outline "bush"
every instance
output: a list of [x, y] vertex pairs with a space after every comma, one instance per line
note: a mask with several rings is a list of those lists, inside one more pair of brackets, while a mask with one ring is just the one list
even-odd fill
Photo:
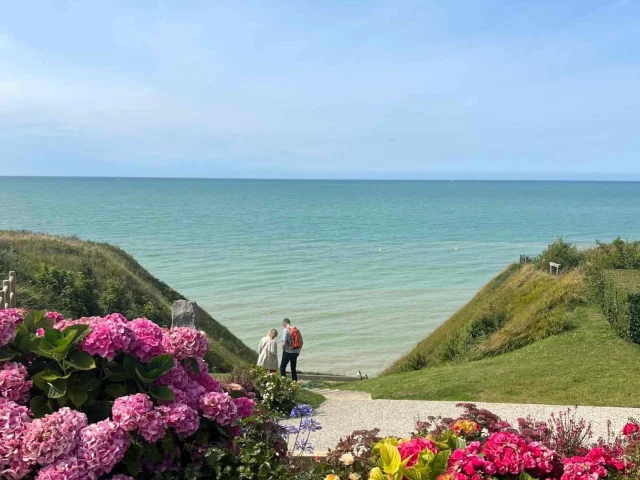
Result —
[[[0, 470], [2, 478], [15, 479], [28, 478], [69, 480], [81, 478], [92, 480], [111, 474], [118, 478], [127, 475], [141, 480], [169, 478], [270, 479], [278, 469], [277, 441], [267, 445], [262, 441], [265, 429], [271, 428], [268, 419], [260, 420], [258, 427], [252, 418], [256, 402], [249, 396], [230, 395], [209, 373], [203, 358], [209, 349], [205, 332], [184, 328], [166, 330], [146, 319], [128, 320], [119, 314], [68, 321], [56, 312], [26, 312], [16, 309], [0, 310]], [[43, 278], [67, 280], [48, 273]]]
[[289, 414], [296, 405], [296, 397], [298, 390], [298, 385], [289, 379], [278, 374], [279, 373], [272, 374], [260, 367], [254, 367], [252, 374], [253, 379], [257, 396], [261, 401], [264, 406], [270, 410], [284, 414]]
[[566, 271], [576, 267], [581, 263], [584, 257], [584, 253], [578, 250], [574, 244], [565, 242], [563, 237], [559, 237], [556, 241], [549, 245], [545, 251], [537, 258], [537, 266], [543, 270], [549, 270], [549, 262], [554, 262], [560, 264], [563, 271]]
[[597, 272], [598, 277], [595, 281], [601, 289], [598, 295], [604, 314], [619, 336], [635, 343], [640, 343], [640, 270], [609, 270]]
[[55, 309], [66, 312], [75, 318], [89, 315], [96, 310], [96, 297], [90, 277], [83, 272], [76, 272], [61, 270], [42, 264], [40, 269], [35, 276], [35, 281], [40, 290], [46, 293], [47, 298], [44, 300]]

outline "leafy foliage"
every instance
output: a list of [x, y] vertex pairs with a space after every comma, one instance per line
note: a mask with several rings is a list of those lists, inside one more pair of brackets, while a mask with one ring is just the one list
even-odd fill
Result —
[[563, 237], [560, 237], [546, 248], [537, 259], [537, 263], [538, 267], [546, 271], [549, 269], [549, 262], [553, 262], [561, 264], [562, 271], [567, 271], [578, 266], [582, 261], [584, 257], [584, 252], [579, 251], [575, 245], [564, 241]]

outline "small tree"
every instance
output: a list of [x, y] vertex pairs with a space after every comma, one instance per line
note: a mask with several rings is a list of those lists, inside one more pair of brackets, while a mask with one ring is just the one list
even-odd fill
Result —
[[553, 262], [561, 264], [563, 269], [566, 270], [577, 267], [582, 261], [584, 257], [584, 253], [578, 250], [575, 245], [564, 241], [563, 237], [559, 237], [556, 241], [549, 245], [545, 251], [540, 256], [537, 263], [539, 268], [546, 270], [549, 266], [549, 262]]

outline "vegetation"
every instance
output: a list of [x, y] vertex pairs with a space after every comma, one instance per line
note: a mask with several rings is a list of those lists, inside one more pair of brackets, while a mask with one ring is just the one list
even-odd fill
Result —
[[607, 270], [602, 273], [601, 288], [599, 294], [603, 311], [612, 326], [619, 336], [635, 343], [640, 343], [640, 270]]
[[368, 391], [375, 398], [425, 400], [442, 400], [487, 402], [640, 407], [640, 346], [624, 341], [617, 336], [596, 306], [582, 306], [575, 311], [575, 318], [580, 319], [575, 329], [536, 342], [521, 349], [498, 356], [477, 361], [444, 365], [412, 372], [400, 373], [342, 385], [338, 388]]
[[547, 249], [537, 258], [536, 263], [539, 268], [546, 271], [549, 267], [549, 262], [559, 263], [564, 272], [576, 267], [581, 263], [584, 257], [584, 252], [579, 251], [575, 245], [564, 241], [563, 237], [559, 237], [556, 241], [549, 245]]
[[[171, 303], [184, 297], [164, 283], [155, 278], [123, 250], [105, 243], [83, 241], [73, 237], [60, 237], [26, 232], [0, 231], [0, 271], [16, 270], [18, 277], [18, 295], [20, 306], [29, 309], [48, 309], [56, 310], [71, 318], [106, 314], [113, 311], [118, 311], [128, 318], [146, 317], [165, 327], [171, 324]], [[217, 322], [204, 310], [200, 310], [201, 328], [210, 336], [211, 350], [206, 359], [217, 371], [230, 371], [235, 365], [247, 362], [254, 363], [256, 354], [223, 326]]]
[[466, 305], [415, 347], [411, 352], [394, 363], [385, 373], [404, 372], [456, 362], [477, 360], [501, 354], [520, 348], [533, 342], [568, 330], [574, 326], [576, 321], [576, 309], [587, 301], [587, 289], [584, 274], [577, 269], [559, 277], [553, 277], [531, 265], [511, 265], [492, 280]]

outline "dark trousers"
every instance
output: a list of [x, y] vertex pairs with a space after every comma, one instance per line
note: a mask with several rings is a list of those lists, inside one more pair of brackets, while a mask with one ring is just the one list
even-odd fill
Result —
[[280, 367], [280, 372], [281, 376], [286, 377], [286, 368], [290, 361], [291, 364], [291, 373], [293, 381], [297, 381], [297, 360], [300, 353], [295, 353], [283, 352]]

